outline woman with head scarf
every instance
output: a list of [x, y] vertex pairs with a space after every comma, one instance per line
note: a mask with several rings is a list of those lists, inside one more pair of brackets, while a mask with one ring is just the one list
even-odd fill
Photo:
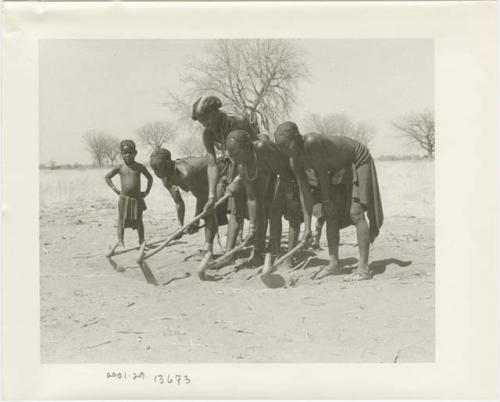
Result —
[[[192, 113], [192, 119], [201, 123], [204, 127], [203, 136], [203, 143], [207, 153], [207, 158], [208, 166], [207, 170], [208, 180], [208, 199], [203, 210], [209, 210], [215, 205], [216, 199], [216, 187], [220, 177], [220, 173], [217, 164], [216, 149], [226, 155], [226, 137], [231, 131], [240, 129], [248, 132], [253, 141], [258, 139], [257, 133], [247, 117], [240, 115], [233, 115], [220, 110], [222, 104], [219, 98], [211, 96], [200, 98], [193, 104]], [[234, 183], [229, 185], [228, 190], [231, 194], [228, 204], [230, 214], [227, 237], [226, 250], [234, 248], [236, 241], [237, 235], [241, 228], [244, 220], [248, 215], [246, 204], [246, 194], [243, 187]], [[231, 161], [227, 158], [227, 181], [230, 182], [236, 177], [237, 173]]]

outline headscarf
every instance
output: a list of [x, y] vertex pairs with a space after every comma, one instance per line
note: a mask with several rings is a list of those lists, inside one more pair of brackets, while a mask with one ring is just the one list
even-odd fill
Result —
[[192, 113], [192, 120], [198, 120], [199, 117], [207, 113], [212, 111], [217, 110], [222, 106], [220, 99], [215, 96], [210, 96], [206, 97], [201, 97], [193, 104]]

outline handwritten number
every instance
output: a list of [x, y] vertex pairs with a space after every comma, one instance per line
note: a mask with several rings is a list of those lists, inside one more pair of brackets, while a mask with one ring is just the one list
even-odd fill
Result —
[[[171, 384], [175, 382], [178, 384], [176, 385], [186, 384], [186, 385], [191, 383], [191, 378], [187, 375], [175, 374], [158, 374], [153, 377], [153, 380], [155, 383], [164, 384], [166, 383]], [[106, 378], [110, 379], [127, 380], [127, 372], [112, 372], [106, 372]], [[128, 379], [133, 381], [140, 380], [145, 380], [146, 374], [142, 371], [140, 372], [136, 372], [128, 373]]]

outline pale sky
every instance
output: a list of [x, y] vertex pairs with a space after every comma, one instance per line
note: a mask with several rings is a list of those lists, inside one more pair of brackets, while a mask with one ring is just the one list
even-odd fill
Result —
[[[202, 40], [42, 40], [40, 44], [40, 163], [54, 160], [59, 164], [79, 162], [88, 163], [92, 160], [85, 150], [81, 137], [85, 131], [94, 129], [106, 131], [119, 138], [135, 138], [135, 131], [145, 123], [158, 120], [175, 120], [164, 104], [168, 91], [182, 91], [183, 84], [180, 79], [185, 70], [186, 61], [194, 55], [201, 54], [208, 41]], [[354, 119], [373, 125], [378, 133], [370, 146], [373, 156], [411, 153], [391, 125], [392, 121], [404, 114], [434, 108], [434, 52], [432, 40], [422, 39], [310, 39], [296, 41], [306, 52], [306, 60], [311, 76], [300, 85], [297, 102], [289, 119], [300, 123], [307, 113], [345, 113]], [[147, 157], [139, 155], [138, 160], [146, 161]]]

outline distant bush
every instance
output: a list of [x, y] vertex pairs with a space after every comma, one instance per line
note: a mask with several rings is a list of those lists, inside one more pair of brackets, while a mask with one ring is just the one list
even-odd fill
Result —
[[380, 161], [424, 161], [429, 160], [429, 157], [425, 156], [415, 155], [383, 155], [378, 157], [374, 158], [375, 160]]
[[94, 169], [98, 169], [98, 166], [89, 164], [82, 164], [78, 163], [68, 164], [54, 165], [56, 164], [49, 165], [45, 165], [47, 164], [40, 163], [39, 165], [39, 169], [42, 170], [81, 170]]

